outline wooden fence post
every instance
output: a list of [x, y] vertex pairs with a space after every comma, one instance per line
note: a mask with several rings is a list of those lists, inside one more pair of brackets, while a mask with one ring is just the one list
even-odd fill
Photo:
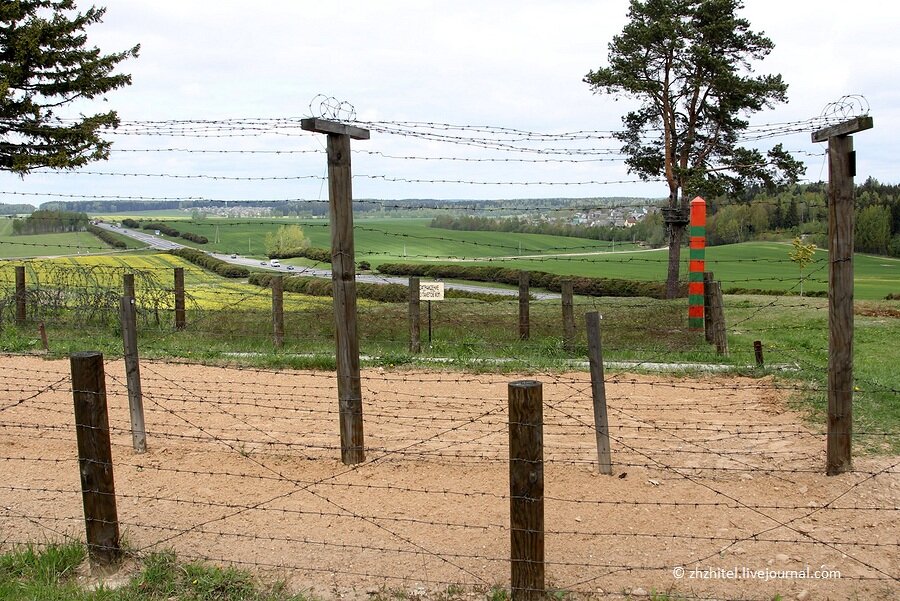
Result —
[[282, 349], [284, 342], [284, 321], [283, 298], [283, 276], [277, 275], [271, 279], [272, 297], [272, 306], [274, 345], [276, 349]]
[[717, 354], [722, 355], [728, 355], [728, 350], [727, 333], [725, 321], [723, 296], [720, 282], [714, 280], [711, 284], [712, 290], [711, 292], [712, 300], [711, 306], [713, 318], [713, 335], [716, 348]]
[[565, 280], [561, 282], [562, 306], [562, 312], [564, 339], [564, 349], [569, 352], [573, 352], [575, 347], [576, 329], [575, 325], [573, 299], [573, 282], [570, 280]]
[[714, 276], [713, 272], [703, 272], [704, 292], [704, 330], [706, 343], [714, 343], [714, 328], [712, 312], [712, 283], [714, 280]]
[[812, 133], [812, 142], [828, 142], [829, 181], [829, 339], [828, 366], [828, 410], [826, 460], [827, 475], [836, 475], [852, 469], [853, 341], [854, 316], [853, 311], [854, 283], [853, 278], [854, 220], [856, 158], [851, 134], [873, 128], [873, 118], [866, 114]]
[[123, 295], [127, 297], [136, 298], [135, 289], [134, 274], [123, 274], [123, 287], [124, 293]]
[[43, 320], [39, 322], [38, 327], [43, 349], [45, 352], [49, 352], [49, 342], [44, 322]]
[[543, 597], [545, 584], [544, 573], [544, 494], [542, 416], [542, 383], [534, 381], [515, 381], [508, 384], [510, 484], [511, 581], [512, 601], [537, 601]]
[[761, 341], [757, 340], [753, 342], [754, 348], [755, 359], [757, 366], [762, 367], [764, 366], [763, 346]]
[[88, 552], [91, 560], [102, 565], [109, 565], [120, 556], [119, 532], [114, 484], [103, 360], [103, 355], [95, 351], [72, 353], [70, 359], [79, 463]]
[[409, 336], [409, 351], [414, 354], [419, 353], [421, 349], [420, 330], [420, 277], [411, 276], [409, 279], [409, 305], [408, 314]]
[[604, 376], [600, 327], [600, 316], [598, 312], [590, 312], [585, 315], [587, 334], [592, 390], [594, 419], [599, 472], [606, 475], [612, 475], [611, 456]]
[[526, 271], [520, 271], [519, 274], [519, 340], [528, 340], [530, 336], [530, 313], [529, 300], [530, 274]]
[[369, 131], [342, 123], [316, 118], [301, 119], [301, 129], [327, 134], [327, 157], [331, 235], [333, 300], [335, 324], [336, 357], [342, 463], [347, 465], [360, 463], [365, 460], [362, 395], [360, 378], [353, 226], [351, 159], [351, 139], [369, 139]]
[[25, 266], [15, 266], [15, 284], [16, 288], [15, 293], [16, 313], [15, 321], [18, 326], [24, 325], [27, 319], [26, 308], [27, 292], [26, 287], [25, 270]]
[[146, 438], [138, 351], [135, 298], [124, 296], [120, 300], [120, 319], [122, 331], [124, 352], [124, 358], [132, 432], [133, 446], [136, 452], [141, 453], [146, 452]]
[[176, 267], [174, 270], [174, 284], [175, 306], [175, 326], [176, 330], [182, 330], [186, 328], [185, 306], [184, 267]]

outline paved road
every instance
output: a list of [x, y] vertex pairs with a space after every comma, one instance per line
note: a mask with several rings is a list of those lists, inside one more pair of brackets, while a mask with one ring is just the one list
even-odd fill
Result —
[[[280, 267], [272, 267], [266, 260], [266, 265], [262, 265], [261, 260], [237, 255], [233, 255], [214, 253], [208, 253], [214, 257], [232, 264], [311, 277], [332, 278], [330, 269], [299, 267], [289, 270], [287, 264]], [[168, 240], [144, 231], [114, 226], [102, 222], [97, 225], [104, 229], [131, 237], [142, 242], [155, 249], [166, 250], [189, 247], [182, 244]], [[512, 289], [445, 282], [445, 288], [474, 292], [488, 293], [514, 297], [518, 297], [518, 289]], [[404, 277], [375, 274], [357, 274], [356, 280], [363, 283], [384, 284], [390, 283], [408, 285], [408, 278]], [[532, 296], [537, 300], [548, 300], [559, 299], [560, 295], [555, 293], [536, 291], [531, 291]]]

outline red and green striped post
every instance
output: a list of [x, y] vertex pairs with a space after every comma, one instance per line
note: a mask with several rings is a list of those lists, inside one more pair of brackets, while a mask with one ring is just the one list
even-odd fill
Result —
[[688, 286], [689, 304], [689, 330], [704, 330], [704, 285], [703, 276], [705, 269], [706, 221], [706, 202], [701, 197], [697, 197], [690, 202], [690, 229], [689, 282]]

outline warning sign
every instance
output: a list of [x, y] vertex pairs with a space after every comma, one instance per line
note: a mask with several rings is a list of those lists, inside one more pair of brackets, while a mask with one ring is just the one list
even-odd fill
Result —
[[419, 291], [419, 296], [420, 300], [431, 301], [444, 299], [444, 282], [428, 282], [426, 283], [420, 282]]

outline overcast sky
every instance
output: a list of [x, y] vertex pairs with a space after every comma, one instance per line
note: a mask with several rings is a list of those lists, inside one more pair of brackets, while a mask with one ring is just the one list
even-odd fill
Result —
[[[545, 133], [618, 129], [628, 103], [594, 95], [582, 79], [588, 71], [606, 64], [607, 44], [626, 22], [627, 0], [330, 1], [276, 0], [108, 0], [105, 21], [89, 30], [90, 39], [105, 51], [121, 50], [140, 42], [142, 55], [120, 67], [133, 75], [133, 86], [110, 93], [97, 109], [116, 108], [123, 120], [270, 118], [309, 116], [311, 99], [320, 92], [353, 103], [360, 121], [413, 121], [498, 126]], [[840, 1], [747, 0], [744, 15], [775, 42], [775, 51], [756, 68], [759, 73], [781, 73], [789, 86], [789, 103], [751, 117], [754, 124], [790, 122], [818, 116], [826, 104], [846, 94], [864, 94], [870, 105], [876, 128], [855, 136], [859, 182], [869, 176], [897, 184], [900, 113], [900, 35], [900, 4], [872, 0]], [[87, 171], [242, 177], [310, 177], [298, 180], [226, 181], [195, 179], [36, 174], [22, 178], [0, 173], [0, 192], [247, 199], [328, 197], [320, 179], [326, 171], [323, 153], [270, 155], [118, 151], [106, 162], [92, 164]], [[601, 183], [585, 185], [491, 185], [391, 182], [364, 176], [504, 182], [609, 182], [632, 179], [621, 161], [546, 163], [398, 160], [357, 152], [353, 156], [355, 198], [510, 198], [525, 197], [666, 196], [663, 183]], [[287, 129], [276, 135], [206, 138], [116, 135], [114, 148], [125, 150], [172, 148], [202, 149], [321, 150], [324, 138]], [[373, 131], [370, 141], [353, 141], [353, 149], [397, 156], [491, 158], [523, 157]], [[826, 179], [823, 144], [812, 145], [807, 131], [774, 140], [805, 154], [808, 180]], [[3, 195], [4, 202], [42, 202], [53, 198]], [[594, 140], [592, 147], [615, 148], [615, 142]]]

